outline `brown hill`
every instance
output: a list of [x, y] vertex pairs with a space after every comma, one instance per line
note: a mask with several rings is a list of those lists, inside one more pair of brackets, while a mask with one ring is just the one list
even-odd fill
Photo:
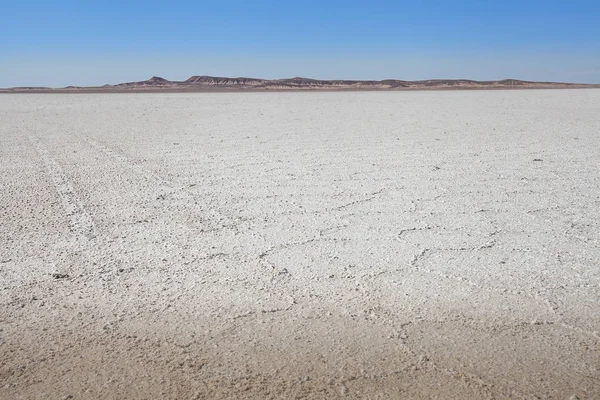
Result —
[[201, 76], [193, 76], [185, 81], [186, 84], [195, 85], [193, 84], [214, 85], [242, 85], [255, 86], [263, 84], [266, 81], [262, 79], [248, 78], [243, 77], [233, 78], [223, 77]]
[[322, 80], [299, 77], [272, 80], [242, 77], [233, 78], [227, 77], [199, 76], [193, 76], [184, 81], [171, 81], [161, 77], [154, 76], [148, 80], [122, 83], [114, 85], [109, 84], [99, 87], [84, 87], [70, 86], [60, 89], [55, 89], [39, 87], [23, 87], [7, 89], [0, 89], [0, 92], [111, 92], [146, 91], [181, 91], [185, 92], [251, 90], [267, 91], [272, 90], [419, 90], [446, 89], [493, 89], [536, 88], [599, 88], [600, 85], [594, 85], [552, 82], [535, 82], [512, 79], [481, 81], [462, 79], [437, 79], [410, 81], [390, 79], [380, 80]]

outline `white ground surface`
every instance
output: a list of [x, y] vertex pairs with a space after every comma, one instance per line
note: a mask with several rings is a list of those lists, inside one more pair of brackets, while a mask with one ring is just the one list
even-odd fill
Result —
[[600, 90], [456, 92], [77, 95], [0, 95], [0, 398], [180, 398], [515, 398], [600, 399]]

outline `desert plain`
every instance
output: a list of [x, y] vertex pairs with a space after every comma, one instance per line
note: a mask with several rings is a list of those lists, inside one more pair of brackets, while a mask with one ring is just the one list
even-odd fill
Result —
[[0, 398], [7, 399], [252, 399], [279, 398], [600, 399], [600, 89], [573, 90], [263, 93], [0, 94]]

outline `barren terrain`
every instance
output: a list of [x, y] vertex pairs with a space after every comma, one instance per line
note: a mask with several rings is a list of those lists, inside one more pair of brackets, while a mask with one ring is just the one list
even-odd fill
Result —
[[97, 86], [69, 86], [62, 88], [36, 87], [24, 87], [0, 88], [0, 93], [114, 93], [169, 92], [173, 93], [208, 92], [232, 92], [236, 91], [251, 92], [276, 91], [390, 91], [413, 90], [479, 90], [502, 89], [549, 89], [600, 88], [600, 84], [526, 81], [514, 79], [480, 81], [465, 79], [434, 79], [410, 81], [394, 79], [376, 80], [322, 80], [298, 77], [274, 80], [240, 77], [235, 78], [207, 76], [193, 76], [184, 81], [174, 81], [155, 76], [147, 80]]
[[0, 399], [157, 399], [283, 398], [600, 399], [600, 89], [581, 90], [400, 92], [0, 95]]

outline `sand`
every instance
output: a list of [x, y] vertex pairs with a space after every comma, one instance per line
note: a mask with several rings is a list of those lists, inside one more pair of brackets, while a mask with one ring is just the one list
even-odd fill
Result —
[[436, 92], [0, 95], [0, 398], [15, 399], [360, 398], [522, 398], [591, 399], [600, 397], [600, 90]]

